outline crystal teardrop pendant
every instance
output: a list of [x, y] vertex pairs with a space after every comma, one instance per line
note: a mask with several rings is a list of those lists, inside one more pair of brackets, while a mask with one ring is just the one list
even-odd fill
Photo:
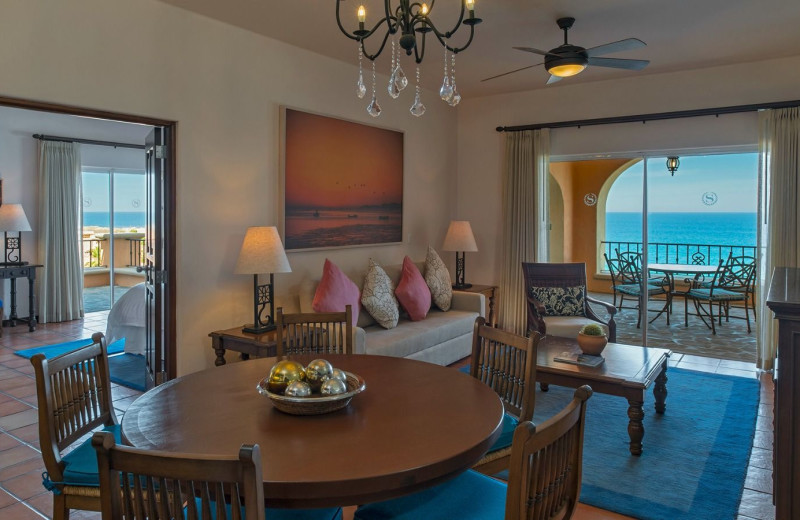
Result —
[[390, 96], [395, 99], [400, 95], [400, 90], [397, 83], [396, 78], [396, 70], [392, 73], [390, 77], [387, 89]]
[[381, 108], [378, 103], [376, 96], [375, 97], [374, 93], [371, 101], [367, 108], [367, 112], [373, 117], [378, 117], [381, 113]]
[[363, 79], [363, 75], [360, 70], [359, 72], [359, 76], [356, 88], [357, 97], [360, 99], [364, 97], [366, 93], [367, 89], [364, 83]]
[[450, 97], [446, 100], [449, 105], [455, 107], [461, 100], [461, 96], [457, 90], [455, 72], [455, 53], [451, 54], [450, 81], [451, 93]]
[[405, 74], [398, 61], [393, 75], [394, 77], [394, 81], [398, 90], [403, 90], [408, 84], [408, 80]]
[[449, 102], [450, 98], [452, 98], [453, 94], [453, 88], [450, 84], [449, 76], [445, 75], [439, 93], [442, 100]]
[[425, 105], [421, 101], [419, 92], [417, 92], [415, 96], [415, 100], [413, 104], [410, 109], [410, 113], [415, 116], [418, 117], [422, 116], [425, 113], [426, 109]]
[[451, 97], [446, 101], [449, 105], [454, 107], [459, 104], [461, 100], [461, 96], [456, 87], [454, 85], [453, 88], [453, 92]]

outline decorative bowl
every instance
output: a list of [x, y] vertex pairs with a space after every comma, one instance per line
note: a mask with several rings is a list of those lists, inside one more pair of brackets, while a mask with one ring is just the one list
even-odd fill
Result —
[[294, 397], [273, 393], [268, 390], [268, 378], [262, 379], [257, 385], [257, 391], [270, 399], [274, 407], [285, 413], [296, 415], [317, 415], [332, 412], [346, 407], [355, 395], [365, 390], [366, 386], [364, 379], [358, 375], [345, 371], [347, 388], [347, 392], [337, 395], [323, 396], [316, 394], [311, 397]]
[[577, 342], [579, 347], [583, 353], [588, 355], [599, 356], [607, 344], [608, 340], [606, 335], [601, 336], [584, 334], [579, 332], [577, 336]]

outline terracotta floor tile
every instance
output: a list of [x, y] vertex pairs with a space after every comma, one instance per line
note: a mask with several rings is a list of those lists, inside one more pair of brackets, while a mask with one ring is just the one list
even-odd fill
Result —
[[716, 367], [720, 365], [721, 359], [700, 356], [685, 354], [682, 359], [682, 362], [685, 362], [694, 364], [711, 365]]
[[5, 469], [25, 461], [36, 459], [41, 459], [41, 454], [25, 445], [21, 445], [2, 452], [2, 457], [0, 457], [0, 469]]
[[13, 368], [27, 366], [31, 364], [30, 360], [22, 357], [16, 356], [16, 359], [14, 359], [3, 362], [4, 366], [8, 368]]
[[750, 466], [748, 469], [745, 481], [745, 488], [772, 494], [773, 492], [772, 471], [770, 470]]
[[0, 452], [6, 450], [13, 448], [20, 445], [20, 442], [4, 432], [0, 432]]
[[42, 478], [41, 473], [34, 471], [3, 481], [3, 487], [12, 494], [23, 500], [34, 497], [46, 491], [42, 484]]
[[748, 465], [754, 467], [772, 471], [773, 451], [761, 448], [753, 447], [751, 453]]
[[23, 427], [37, 422], [38, 418], [38, 411], [32, 408], [27, 409], [27, 410], [1, 417], [0, 418], [0, 428], [8, 431]]
[[[0, 489], [0, 510], [3, 508], [8, 506], [16, 502], [16, 499], [10, 495], [4, 490]], [[2, 514], [2, 511], [0, 511], [0, 514]]]
[[4, 520], [40, 520], [46, 517], [29, 508], [20, 502], [17, 503], [2, 509], [0, 509], [0, 517]]
[[31, 408], [28, 404], [15, 400], [11, 400], [6, 402], [0, 403], [0, 417], [3, 417], [24, 411]]
[[42, 459], [40, 454], [37, 458], [31, 459], [8, 467], [0, 470], [0, 484], [5, 480], [33, 471], [36, 471], [40, 474], [45, 471], [43, 459]]
[[31, 382], [33, 383], [9, 389], [4, 391], [6, 394], [20, 399], [27, 400], [27, 398], [33, 397], [35, 398], [36, 393], [35, 386], [35, 382]]
[[772, 503], [772, 495], [748, 489], [744, 489], [738, 513], [741, 515], [758, 520], [775, 520], [775, 509]]
[[32, 424], [24, 427], [9, 431], [7, 433], [28, 443], [33, 445], [38, 448], [39, 444], [39, 438], [38, 421], [36, 424]]
[[575, 513], [572, 517], [572, 520], [636, 520], [629, 517], [584, 504], [579, 503]]
[[31, 378], [21, 374], [17, 373], [15, 377], [0, 380], [0, 390], [5, 391], [15, 388], [28, 385], [34, 385], [35, 389], [35, 381]]
[[717, 368], [715, 365], [690, 363], [691, 362], [681, 361], [677, 366], [677, 368], [691, 370], [699, 372], [714, 373]]
[[756, 430], [773, 431], [773, 422], [771, 418], [763, 416], [757, 416], [756, 425]]
[[45, 492], [24, 501], [30, 506], [33, 507], [48, 518], [52, 518], [53, 502], [53, 494], [50, 492]]
[[753, 447], [764, 448], [762, 449], [773, 450], [773, 435], [772, 431], [756, 431], [753, 444]]
[[720, 360], [719, 366], [721, 367], [732, 368], [740, 370], [756, 371], [756, 364], [747, 362], [732, 360]]

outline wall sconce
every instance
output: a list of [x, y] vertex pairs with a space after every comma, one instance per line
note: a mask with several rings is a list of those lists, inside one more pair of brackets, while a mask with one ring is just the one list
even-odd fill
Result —
[[671, 176], [674, 176], [674, 174], [678, 169], [680, 165], [679, 157], [675, 156], [667, 157], [666, 164], [667, 168], [670, 173], [671, 171]]

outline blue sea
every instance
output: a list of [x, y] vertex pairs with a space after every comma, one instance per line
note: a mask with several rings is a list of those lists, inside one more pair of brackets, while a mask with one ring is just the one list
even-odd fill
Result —
[[[713, 265], [718, 261], [721, 253], [724, 258], [731, 249], [734, 255], [753, 255], [753, 250], [738, 248], [702, 248], [697, 245], [755, 247], [757, 242], [757, 213], [689, 213], [677, 212], [675, 213], [648, 213], [648, 239], [650, 243], [690, 244], [689, 248], [670, 248], [668, 258], [664, 258], [666, 249], [651, 247], [649, 253], [650, 261], [692, 263], [686, 260], [686, 252], [701, 251], [707, 255], [706, 264]], [[642, 242], [641, 224], [642, 220], [642, 213], [608, 212], [606, 216], [606, 242]], [[626, 246], [621, 246], [620, 250], [627, 250]], [[629, 249], [636, 250], [633, 244]]]
[[[114, 212], [114, 228], [143, 228], [146, 224], [146, 217], [144, 212]], [[83, 216], [83, 226], [109, 227], [110, 223], [110, 217], [109, 212], [90, 212], [84, 211]]]

